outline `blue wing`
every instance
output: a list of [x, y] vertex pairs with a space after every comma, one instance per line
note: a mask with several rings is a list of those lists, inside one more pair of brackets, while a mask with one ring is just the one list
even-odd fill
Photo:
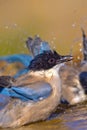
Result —
[[49, 42], [43, 41], [42, 40], [40, 37], [36, 36], [35, 36], [33, 40], [30, 36], [26, 42], [28, 48], [34, 57], [35, 56], [42, 53], [44, 52], [42, 51], [51, 50], [51, 48], [49, 44], [47, 43]]
[[4, 56], [0, 57], [0, 60], [3, 60], [9, 63], [20, 62], [21, 63], [26, 67], [27, 67], [32, 59], [32, 56], [25, 54], [13, 54], [15, 55]]
[[9, 97], [18, 98], [24, 101], [31, 100], [36, 101], [41, 100], [48, 97], [51, 93], [52, 89], [51, 91], [51, 87], [48, 83], [42, 82], [36, 82], [38, 83], [33, 83], [32, 86], [31, 84], [29, 88], [29, 86], [19, 87], [4, 88], [1, 92], [1, 94], [9, 96]]
[[[25, 74], [30, 70], [27, 68], [30, 63], [30, 61], [31, 61], [33, 57], [29, 55], [25, 54], [13, 54], [15, 55], [4, 56], [0, 57], [0, 61], [1, 60], [5, 61], [9, 63], [19, 62], [23, 64], [25, 68], [21, 70], [18, 71], [16, 75], [13, 76], [16, 78], [20, 76], [20, 75]], [[35, 39], [29, 40], [28, 38], [27, 45], [28, 49], [30, 50], [33, 56], [35, 56], [42, 53], [44, 52], [42, 51], [51, 50], [51, 48], [49, 44], [47, 43], [49, 42], [43, 41], [38, 37], [33, 38]]]
[[50, 50], [50, 47], [48, 43], [46, 42], [41, 42], [41, 44], [37, 46], [34, 45], [33, 48], [32, 54], [35, 56], [39, 54], [43, 53], [43, 51]]
[[[37, 38], [33, 40], [31, 44], [30, 41], [27, 41], [27, 46], [28, 48], [31, 52], [33, 56], [35, 56], [42, 53], [44, 52], [42, 51], [51, 50], [51, 48], [49, 44], [47, 43], [49, 42], [41, 41], [40, 38], [36, 37]], [[14, 77], [16, 78], [23, 74], [25, 74], [29, 71], [26, 67], [26, 69], [24, 69], [18, 72]], [[31, 61], [27, 62], [30, 63], [30, 62]]]
[[20, 75], [25, 74], [30, 70], [27, 68], [30, 63], [31, 59], [32, 61], [32, 56], [25, 54], [13, 54], [15, 55], [4, 56], [0, 57], [1, 62], [2, 60], [7, 62], [10, 63], [19, 62], [24, 65], [25, 68], [21, 70], [20, 70], [16, 73], [17, 74], [13, 76], [16, 78], [20, 76]]
[[1, 94], [5, 96], [11, 97], [14, 98], [18, 98], [24, 101], [28, 101], [29, 99], [17, 93], [10, 88], [4, 88], [0, 93]]

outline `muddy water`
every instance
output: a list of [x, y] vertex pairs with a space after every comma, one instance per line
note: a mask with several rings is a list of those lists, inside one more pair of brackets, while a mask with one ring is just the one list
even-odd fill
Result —
[[[53, 47], [55, 47], [61, 54], [69, 53], [71, 48], [73, 49], [73, 53], [77, 54], [80, 53], [82, 45], [81, 44], [81, 27], [83, 27], [87, 34], [87, 0], [60, 0], [62, 1], [54, 0], [47, 0], [49, 1], [43, 0], [44, 1], [38, 0], [37, 1], [31, 0], [33, 1], [25, 0], [0, 0], [0, 55], [5, 55], [17, 53], [28, 53], [28, 51], [25, 46], [25, 42], [28, 36], [33, 36], [37, 34], [41, 36], [44, 39], [50, 42]], [[33, 124], [19, 128], [13, 130], [87, 130], [87, 103], [84, 103], [79, 105], [71, 107], [61, 108], [63, 110], [59, 113], [59, 109], [46, 121]]]

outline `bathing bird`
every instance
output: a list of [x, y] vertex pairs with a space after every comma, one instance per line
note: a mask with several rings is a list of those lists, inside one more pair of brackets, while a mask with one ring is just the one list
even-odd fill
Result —
[[[59, 73], [61, 77], [62, 87], [62, 95], [61, 102], [63, 103], [67, 102], [72, 105], [77, 103], [82, 102], [85, 100], [86, 100], [86, 87], [83, 86], [83, 84], [84, 80], [86, 80], [86, 76], [84, 76], [84, 79], [83, 81], [83, 74], [84, 74], [83, 72], [81, 76], [80, 74], [79, 76], [80, 71], [79, 73], [80, 66], [79, 69], [77, 69], [72, 65], [73, 66], [67, 65], [65, 65], [61, 67]], [[28, 48], [32, 55], [32, 59], [30, 61], [28, 60], [22, 61], [24, 62], [27, 61], [27, 65], [31, 63], [30, 62], [33, 58], [39, 54], [42, 54], [43, 52], [49, 50], [47, 51], [52, 51], [52, 49], [49, 44], [48, 42], [42, 40], [40, 37], [36, 36], [34, 38], [30, 37], [28, 39], [26, 42], [26, 44]], [[28, 95], [29, 98], [30, 98], [31, 97], [34, 100], [37, 100], [40, 95], [44, 97], [46, 97], [47, 94], [48, 96], [51, 91], [51, 88], [50, 87], [46, 85], [46, 86], [40, 85], [43, 87], [40, 89], [38, 89], [38, 91], [33, 92], [32, 91], [33, 86], [30, 90], [28, 87], [28, 91], [29, 90], [27, 95]], [[27, 100], [27, 98], [24, 99], [24, 96], [20, 95], [16, 92], [15, 93], [12, 89], [7, 90], [7, 88], [3, 89], [3, 87], [0, 88], [2, 94], [5, 94], [9, 96], [10, 95], [14, 97], [18, 97], [24, 100]], [[14, 77], [16, 77], [16, 78], [25, 73], [28, 73], [29, 72], [29, 68], [27, 66], [26, 68], [18, 72]], [[9, 81], [7, 85], [6, 84], [4, 86], [6, 87], [7, 86], [7, 87], [11, 85], [13, 78], [12, 80], [10, 76]], [[83, 43], [86, 44], [86, 36], [83, 30]], [[11, 59], [14, 59], [14, 54], [11, 58], [9, 57], [8, 56], [9, 61], [14, 61]], [[39, 96], [34, 96], [33, 93], [38, 93], [39, 92], [39, 94], [35, 94]], [[18, 91], [20, 92], [20, 89], [18, 90], [17, 89], [16, 87], [17, 92]], [[3, 80], [4, 81], [5, 76], [2, 78]], [[33, 96], [31, 96], [29, 97], [29, 95], [31, 95], [32, 92], [32, 95]], [[84, 58], [84, 62], [85, 60], [87, 58]], [[26, 59], [26, 55], [25, 54], [25, 59]], [[6, 79], [5, 78], [6, 83], [7, 83]], [[86, 48], [82, 49], [85, 50], [85, 49]], [[15, 59], [16, 61], [16, 56]], [[24, 95], [24, 90], [23, 93]], [[21, 58], [20, 56], [19, 58]], [[84, 67], [83, 68], [84, 70]]]
[[82, 39], [83, 49], [82, 54], [83, 52], [83, 58], [81, 62], [78, 66], [71, 65], [71, 66], [66, 65], [60, 68], [60, 73], [62, 84], [62, 96], [61, 101], [63, 102], [67, 101], [68, 103], [72, 105], [75, 104], [82, 102], [86, 100], [87, 100], [87, 40], [86, 35], [84, 29], [82, 29]]
[[[19, 76], [28, 72], [30, 70], [26, 68], [29, 66], [30, 62], [34, 57], [35, 56], [42, 53], [44, 52], [42, 51], [51, 50], [51, 48], [49, 44], [48, 43], [48, 42], [42, 40], [39, 36], [35, 36], [34, 38], [30, 37], [29, 36], [26, 42], [26, 45], [29, 51], [32, 55], [31, 57], [29, 54], [16, 54], [5, 56], [0, 57], [0, 65], [1, 63], [0, 67], [1, 67], [0, 75], [7, 75], [9, 73], [9, 75], [16, 74], [12, 76], [16, 77], [15, 78], [19, 77]], [[13, 71], [9, 70], [6, 68], [8, 67], [9, 69], [11, 65], [12, 67], [10, 68], [15, 67], [14, 68], [15, 73], [13, 73]], [[10, 72], [8, 71], [10, 71], [12, 72]]]
[[83, 58], [82, 62], [87, 62], [87, 39], [84, 29], [82, 27], [82, 37], [83, 49]]
[[[68, 103], [72, 105], [82, 102], [87, 99], [86, 98], [85, 92], [82, 85], [81, 84], [79, 78], [79, 73], [78, 69], [77, 69], [72, 65], [67, 65], [69, 64], [62, 66], [59, 71], [59, 73], [61, 77], [62, 87], [62, 91], [61, 102], [64, 103]], [[43, 50], [47, 49], [48, 50], [52, 50], [52, 49], [49, 44], [49, 43], [45, 41], [41, 41], [43, 40], [39, 37], [37, 35], [34, 39], [30, 37], [28, 39], [26, 43], [28, 48], [33, 56], [34, 58], [34, 56], [43, 52]], [[84, 41], [86, 41], [85, 39]]]
[[82, 29], [82, 34], [83, 38], [82, 36], [83, 44], [83, 57], [80, 67], [79, 71], [80, 71], [79, 75], [79, 79], [82, 86], [85, 92], [85, 95], [87, 95], [87, 37], [83, 28]]
[[82, 42], [83, 50], [82, 48], [83, 52], [82, 50], [83, 56], [83, 57], [80, 65], [78, 69], [80, 72], [86, 71], [87, 69], [87, 39], [84, 29], [82, 27]]
[[[7, 94], [7, 97], [10, 97], [10, 99], [8, 103], [0, 110], [0, 127], [18, 127], [23, 125], [32, 123], [38, 121], [44, 120], [48, 118], [51, 114], [57, 107], [60, 102], [61, 94], [61, 80], [58, 72], [60, 68], [64, 63], [65, 62], [67, 62], [73, 59], [73, 57], [69, 55], [63, 56], [59, 55], [56, 51], [44, 51], [43, 53], [39, 54], [36, 56], [34, 58], [30, 63], [30, 64], [28, 67], [30, 71], [26, 74], [19, 77], [15, 80], [14, 80], [10, 77], [8, 78], [4, 77], [0, 77], [1, 79], [0, 85], [3, 89], [3, 90], [1, 90], [3, 96]], [[37, 91], [41, 86], [45, 87], [45, 89], [48, 85], [51, 89], [50, 93], [45, 96]], [[9, 84], [6, 84], [6, 89], [4, 85], [3, 87], [3, 82], [5, 82], [5, 81]], [[3, 92], [4, 89], [6, 90], [5, 93]], [[8, 83], [8, 79], [9, 81], [11, 83]], [[24, 97], [24, 100], [22, 100], [23, 98], [21, 97]]]
[[62, 93], [61, 102], [63, 103], [67, 103], [73, 105], [84, 101], [87, 100], [87, 96], [86, 95], [85, 90], [80, 82], [79, 75], [79, 71], [73, 67], [71, 66], [66, 66], [68, 65], [61, 67], [59, 73], [60, 71], [59, 75], [60, 74], [62, 85]]

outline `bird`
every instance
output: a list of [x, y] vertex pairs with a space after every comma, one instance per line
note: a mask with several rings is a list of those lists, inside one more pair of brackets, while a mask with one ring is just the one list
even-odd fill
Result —
[[79, 66], [72, 65], [70, 66], [66, 65], [60, 68], [60, 73], [62, 84], [62, 95], [61, 102], [64, 102], [62, 103], [67, 102], [69, 104], [73, 105], [87, 100], [87, 38], [85, 32], [83, 28], [81, 28], [82, 32], [82, 42], [83, 50], [82, 48], [83, 52], [82, 50], [83, 55], [83, 59], [81, 61], [78, 65]]
[[[36, 55], [32, 61], [31, 61], [29, 66], [28, 67], [30, 71], [26, 74], [23, 75], [19, 77], [15, 80], [11, 79], [11, 77], [8, 78], [4, 77], [0, 77], [2, 78], [0, 84], [0, 86], [4, 89], [0, 91], [2, 92], [5, 88], [8, 91], [9, 95], [6, 93], [1, 93], [3, 96], [7, 94], [7, 97], [10, 97], [9, 101], [0, 111], [0, 127], [18, 127], [38, 121], [46, 120], [57, 107], [60, 102], [61, 94], [61, 80], [58, 72], [60, 68], [64, 63], [69, 61], [73, 59], [74, 58], [70, 55], [63, 56], [58, 54], [56, 51], [50, 51], [52, 50], [48, 51], [44, 51], [43, 53]], [[41, 86], [45, 87], [48, 86], [52, 89], [51, 90], [49, 94], [45, 96], [43, 96], [37, 92], [37, 88], [40, 88]], [[11, 84], [7, 83], [9, 84], [5, 86], [7, 87], [3, 86], [3, 82], [7, 81], [7, 78]], [[23, 98], [28, 100], [22, 100], [21, 96], [22, 97], [25, 97]], [[14, 93], [18, 94], [17, 95], [17, 98]], [[11, 95], [12, 92], [12, 97]], [[18, 96], [19, 94], [19, 98]]]
[[[86, 77], [85, 75], [84, 80], [83, 79], [81, 76], [85, 73], [80, 74], [80, 67], [82, 70], [82, 68], [84, 69], [85, 67], [81, 67], [83, 62], [81, 62], [81, 66], [80, 66], [76, 68], [75, 66], [71, 65], [71, 66], [67, 64], [68, 65], [63, 65], [60, 69], [59, 73], [61, 77], [62, 87], [62, 92], [61, 101], [62, 103], [66, 103], [67, 101], [67, 103], [72, 105], [85, 101], [87, 99], [86, 96], [86, 86], [85, 88], [83, 84], [82, 85], [82, 81], [85, 81], [86, 81]], [[32, 56], [29, 55], [29, 57], [33, 57], [32, 58], [32, 59], [29, 58], [29, 60], [26, 58], [26, 55], [23, 55], [23, 57], [19, 55], [12, 55], [14, 56], [8, 57], [8, 56], [5, 58], [3, 59], [8, 59], [8, 61], [13, 61], [11, 62], [15, 61], [13, 59], [18, 60], [16, 59], [21, 58], [23, 62], [22, 62], [23, 64], [27, 63], [27, 64], [26, 68], [25, 68], [17, 73], [14, 77], [14, 78], [18, 78], [21, 75], [29, 72], [29, 70], [28, 66], [30, 63], [30, 62], [33, 58], [39, 54], [42, 54], [43, 52], [49, 50], [47, 51], [52, 51], [53, 49], [51, 48], [49, 43], [45, 41], [43, 41], [40, 37], [36, 36], [34, 38], [30, 37], [27, 39], [26, 44], [28, 49], [32, 55]], [[7, 88], [5, 89], [1, 88], [2, 92], [1, 90], [2, 95], [4, 93], [8, 95], [12, 94], [10, 95], [14, 97], [14, 96], [19, 97], [24, 100], [27, 100], [27, 98], [24, 99], [24, 96], [21, 95], [21, 96], [12, 90], [13, 89], [9, 90], [10, 92], [10, 94], [8, 93]], [[46, 86], [46, 88], [44, 87], [46, 89], [39, 89], [39, 93], [43, 93], [43, 97], [47, 97], [45, 96], [48, 95], [49, 92], [50, 94], [51, 88]], [[82, 43], [86, 44], [86, 36], [84, 30], [82, 30], [83, 41], [85, 41]], [[31, 98], [32, 96], [33, 100], [36, 100], [36, 98], [34, 95], [35, 99], [34, 99], [32, 95]], [[84, 58], [83, 60], [84, 62], [86, 58]], [[29, 90], [30, 93], [33, 90]], [[10, 82], [8, 86], [11, 84]], [[86, 48], [82, 49], [85, 50], [85, 49]], [[25, 59], [25, 60], [23, 59], [24, 57]], [[4, 76], [3, 79], [4, 81]], [[29, 97], [29, 92], [28, 95]], [[15, 56], [15, 58], [13, 57]], [[84, 57], [86, 57], [85, 55]], [[6, 84], [5, 86], [7, 86]], [[27, 56], [28, 57], [28, 54]], [[20, 93], [20, 90], [19, 91]]]
[[[62, 86], [62, 90], [61, 103], [65, 103], [63, 104], [67, 103], [72, 105], [85, 101], [87, 99], [85, 93], [85, 91], [81, 83], [80, 84], [79, 75], [79, 70], [76, 69], [75, 66], [71, 65], [67, 65], [69, 64], [62, 66], [60, 69], [59, 73], [61, 77]], [[34, 38], [30, 37], [27, 39], [26, 44], [27, 46], [29, 51], [31, 52], [32, 56], [33, 57], [39, 54], [43, 53], [44, 50], [54, 50], [49, 46], [51, 45], [47, 42], [42, 40], [40, 37], [36, 36]], [[82, 34], [83, 37], [83, 41], [87, 41], [84, 38], [84, 33], [82, 30], [83, 34], [82, 32], [83, 36]], [[86, 36], [85, 37], [86, 39]]]
[[[85, 101], [87, 99], [85, 93], [85, 91], [81, 83], [80, 84], [79, 74], [79, 70], [73, 65], [64, 64], [62, 67], [60, 67], [59, 73], [61, 77], [62, 86], [62, 90], [61, 103], [65, 103], [63, 104], [67, 103], [72, 105]], [[44, 49], [45, 50], [54, 50], [49, 46], [51, 45], [47, 42], [42, 40], [40, 37], [36, 36], [35, 35], [34, 39], [31, 37], [30, 36], [26, 42], [27, 46], [33, 57], [38, 54], [42, 53]], [[83, 37], [84, 35], [84, 33], [82, 30], [82, 35]], [[87, 41], [84, 38], [84, 36], [83, 38], [83, 41]], [[45, 45], [45, 49], [44, 47]]]
[[83, 49], [82, 54], [83, 52], [83, 58], [80, 65], [79, 70], [79, 79], [80, 83], [84, 90], [86, 97], [87, 95], [87, 37], [83, 28], [81, 28], [82, 32], [82, 39]]
[[80, 66], [76, 68], [80, 71], [78, 72], [81, 72], [86, 71], [87, 69], [87, 38], [85, 32], [83, 28], [81, 28], [82, 32], [82, 48], [83, 46], [82, 51], [83, 57], [79, 65]]
[[83, 45], [83, 49], [82, 53], [83, 51], [83, 56], [82, 63], [83, 63], [87, 62], [87, 38], [85, 32], [83, 28], [81, 28], [82, 32], [82, 41]]
[[[0, 57], [0, 65], [1, 63], [0, 67], [2, 67], [4, 68], [1, 68], [0, 75], [4, 74], [4, 75], [8, 74], [12, 76], [12, 75], [16, 78], [23, 74], [27, 73], [29, 70], [28, 68], [27, 70], [27, 68], [30, 63], [30, 62], [34, 57], [35, 56], [39, 54], [43, 53], [44, 49], [45, 51], [47, 50], [51, 50], [51, 48], [49, 44], [47, 43], [49, 42], [44, 41], [38, 36], [36, 35], [34, 38], [30, 37], [28, 37], [25, 43], [26, 43], [26, 46], [31, 54], [32, 54], [32, 56], [28, 54], [15, 54], [11, 55], [3, 56]], [[9, 72], [11, 70], [8, 70], [7, 67], [10, 69], [11, 68], [10, 66], [14, 67], [15, 73], [13, 73], [13, 71], [9, 73]]]
[[71, 66], [66, 66], [68, 65], [61, 67], [59, 73], [60, 71], [59, 75], [60, 74], [62, 84], [61, 87], [62, 85], [62, 90], [61, 103], [67, 103], [71, 105], [74, 105], [82, 102], [86, 100], [87, 100], [87, 96], [85, 92], [85, 90], [82, 85], [79, 78], [79, 71], [73, 67]]
[[[22, 61], [23, 65], [26, 65], [25, 68], [20, 70], [14, 77], [16, 78], [23, 74], [27, 74], [25, 73], [29, 72], [29, 69], [27, 69], [28, 65], [29, 65], [31, 60], [37, 55], [43, 53], [44, 51], [48, 51], [53, 49], [51, 48], [49, 43], [47, 41], [43, 41], [37, 34], [36, 36], [33, 37], [35, 38], [29, 37], [28, 37], [25, 43], [26, 43], [26, 46], [31, 54], [31, 57], [30, 55], [26, 55], [25, 53], [24, 57], [22, 53], [21, 57], [19, 54], [19, 58], [23, 60]], [[13, 57], [15, 56], [13, 55], [14, 56], [10, 58], [15, 59]], [[15, 60], [16, 58], [17, 57], [18, 57], [16, 54]], [[8, 59], [10, 59], [9, 57]]]

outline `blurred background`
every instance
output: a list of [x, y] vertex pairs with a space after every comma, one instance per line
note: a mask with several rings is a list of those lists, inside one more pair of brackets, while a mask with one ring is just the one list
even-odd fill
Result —
[[82, 36], [81, 27], [85, 29], [85, 32], [87, 32], [87, 6], [87, 0], [60, 0], [62, 1], [56, 0], [31, 0], [0, 0], [0, 55], [7, 55], [17, 53], [28, 53], [28, 50], [25, 45], [25, 41], [26, 41], [28, 36], [31, 36], [38, 35], [44, 40], [48, 41], [54, 49], [55, 47], [57, 51], [62, 54], [70, 53], [71, 49], [77, 55], [81, 50], [82, 45], [81, 42]]

